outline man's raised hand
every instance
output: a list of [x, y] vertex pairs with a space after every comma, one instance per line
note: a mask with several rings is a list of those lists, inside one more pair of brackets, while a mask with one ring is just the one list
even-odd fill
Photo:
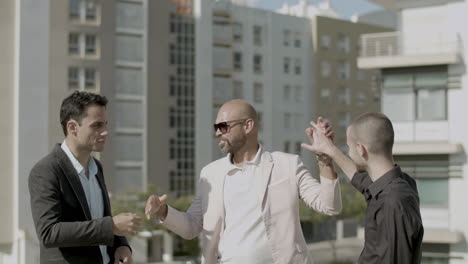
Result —
[[166, 218], [167, 214], [167, 204], [166, 206], [167, 195], [165, 194], [161, 196], [153, 195], [152, 195], [148, 198], [145, 209], [145, 214], [148, 220], [150, 219], [152, 214], [157, 214], [160, 219], [163, 220]]

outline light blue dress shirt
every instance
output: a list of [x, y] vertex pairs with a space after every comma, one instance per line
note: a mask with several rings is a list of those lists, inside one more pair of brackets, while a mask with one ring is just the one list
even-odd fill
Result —
[[[98, 182], [97, 177], [98, 170], [97, 165], [92, 155], [88, 163], [89, 179], [85, 173], [85, 169], [71, 152], [65, 141], [61, 145], [61, 147], [73, 165], [78, 175], [82, 185], [90, 211], [92, 219], [96, 219], [104, 217], [104, 204], [102, 191]], [[107, 245], [99, 245], [100, 249], [103, 260], [103, 264], [109, 264], [110, 258], [107, 252]]]

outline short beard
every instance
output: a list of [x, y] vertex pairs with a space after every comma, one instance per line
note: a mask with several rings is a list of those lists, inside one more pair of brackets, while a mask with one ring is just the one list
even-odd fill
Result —
[[231, 154], [231, 155], [238, 151], [244, 146], [246, 141], [245, 137], [240, 137], [242, 138], [233, 139], [232, 142], [227, 141], [229, 140], [224, 139], [220, 139], [219, 142], [223, 141], [225, 142], [224, 147], [225, 148], [221, 148], [221, 151], [226, 154]]

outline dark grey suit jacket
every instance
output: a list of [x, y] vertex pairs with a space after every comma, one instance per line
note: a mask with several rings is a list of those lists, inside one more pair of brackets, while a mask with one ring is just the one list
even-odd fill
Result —
[[40, 264], [74, 263], [78, 264], [103, 263], [102, 256], [99, 249], [99, 245], [107, 245], [108, 252], [112, 263], [115, 249], [120, 246], [128, 246], [127, 238], [113, 235], [113, 225], [109, 199], [105, 183], [101, 164], [96, 160], [98, 168], [97, 178], [103, 194], [104, 208], [104, 217], [99, 219], [92, 219], [84, 191], [77, 173], [71, 162], [58, 143], [51, 153], [38, 162], [31, 171], [29, 177], [29, 190], [31, 198], [31, 206], [33, 219], [40, 242]]

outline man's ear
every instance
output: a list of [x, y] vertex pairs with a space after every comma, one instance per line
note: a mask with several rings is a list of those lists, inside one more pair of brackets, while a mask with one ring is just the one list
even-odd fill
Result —
[[368, 151], [365, 145], [361, 144], [362, 143], [357, 143], [357, 151], [359, 155], [363, 160], [367, 160], [368, 158]]
[[251, 119], [247, 119], [244, 124], [245, 129], [246, 133], [250, 133], [253, 129], [255, 124], [255, 121]]
[[77, 135], [77, 131], [78, 123], [74, 120], [72, 119], [68, 121], [66, 127], [67, 127], [67, 131], [69, 135], [77, 136], [75, 135]]

